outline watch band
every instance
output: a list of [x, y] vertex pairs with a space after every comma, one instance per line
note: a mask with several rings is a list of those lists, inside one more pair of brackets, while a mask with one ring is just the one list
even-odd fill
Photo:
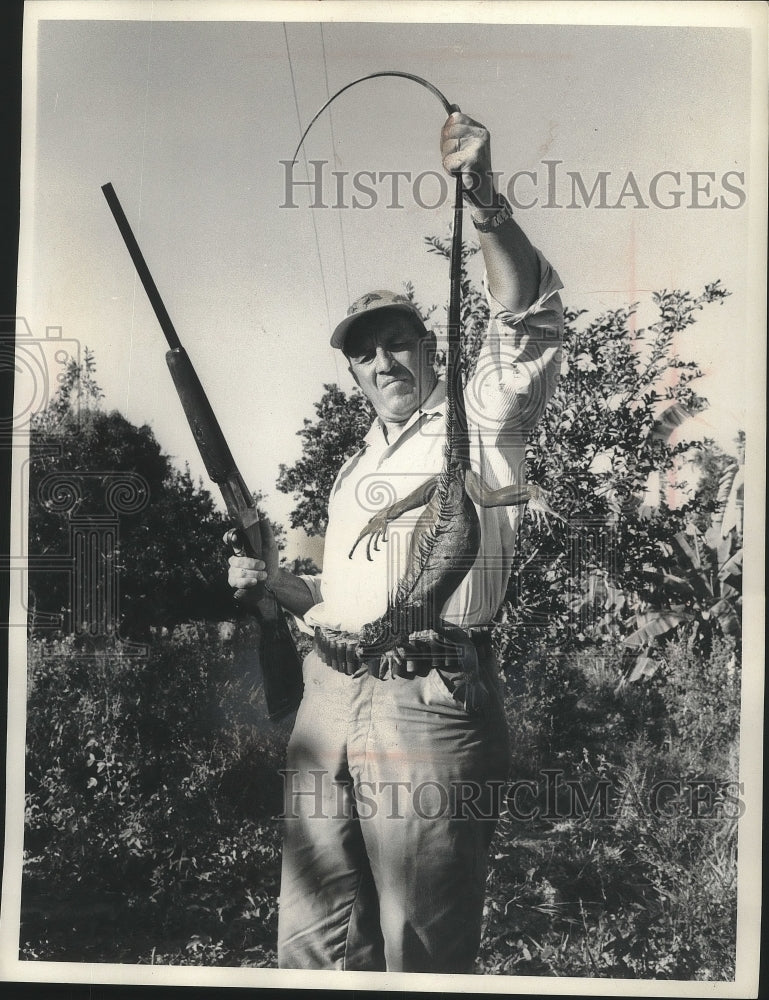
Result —
[[513, 217], [513, 211], [507, 199], [503, 196], [499, 197], [502, 203], [494, 215], [486, 219], [478, 221], [472, 216], [472, 221], [474, 226], [477, 231], [485, 233], [491, 232]]

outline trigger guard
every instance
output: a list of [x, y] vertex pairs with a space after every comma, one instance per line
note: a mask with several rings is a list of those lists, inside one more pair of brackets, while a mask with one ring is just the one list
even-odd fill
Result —
[[241, 531], [236, 528], [230, 528], [225, 535], [226, 543], [232, 548], [233, 554], [238, 556], [245, 554], [245, 540]]

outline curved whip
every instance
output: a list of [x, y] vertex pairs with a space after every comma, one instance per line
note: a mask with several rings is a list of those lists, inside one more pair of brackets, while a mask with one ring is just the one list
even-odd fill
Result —
[[370, 79], [382, 77], [399, 77], [411, 80], [424, 87], [437, 97], [442, 104], [447, 114], [460, 110], [458, 106], [450, 103], [446, 97], [430, 82], [418, 76], [401, 71], [379, 71], [359, 78], [347, 84], [341, 88], [327, 100], [315, 115], [305, 129], [300, 139], [293, 157], [292, 163], [296, 162], [297, 155], [307, 135], [314, 124], [321, 115], [331, 104], [340, 95], [357, 84]]
[[[458, 105], [450, 102], [440, 90], [427, 80], [417, 75], [403, 71], [385, 70], [375, 72], [359, 78], [347, 84], [334, 93], [322, 106], [313, 117], [302, 134], [291, 161], [292, 165], [296, 163], [296, 159], [305, 139], [312, 127], [325, 110], [343, 93], [359, 83], [372, 79], [384, 77], [397, 77], [410, 80], [424, 87], [439, 100], [447, 114], [461, 111]], [[463, 194], [478, 207], [482, 207], [473, 191], [463, 187]]]

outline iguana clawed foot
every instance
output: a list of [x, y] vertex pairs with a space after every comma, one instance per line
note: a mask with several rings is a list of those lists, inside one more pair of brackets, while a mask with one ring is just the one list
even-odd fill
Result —
[[379, 541], [387, 542], [387, 525], [397, 516], [392, 513], [394, 507], [388, 507], [374, 515], [358, 536], [349, 554], [349, 558], [352, 558], [354, 552], [359, 543], [368, 535], [366, 550], [367, 560], [372, 561], [371, 550], [379, 551]]
[[349, 554], [349, 558], [352, 558], [354, 551], [364, 537], [369, 536], [366, 547], [367, 559], [372, 562], [371, 550], [379, 551], [379, 542], [387, 542], [387, 527], [389, 523], [409, 511], [414, 510], [427, 504], [435, 491], [439, 477], [433, 476], [406, 497], [381, 510], [374, 515], [363, 529], [356, 540]]
[[[549, 519], [564, 520], [549, 504], [542, 489], [536, 484], [521, 484], [491, 489], [475, 471], [469, 470], [465, 473], [464, 486], [467, 494], [475, 504], [483, 508], [503, 506], [527, 505], [539, 527], [546, 527], [552, 534]], [[379, 543], [387, 542], [387, 528], [389, 524], [407, 512], [423, 506], [428, 503], [436, 488], [438, 477], [431, 477], [428, 481], [403, 499], [376, 513], [362, 530], [349, 553], [350, 559], [361, 541], [367, 536], [366, 552], [368, 561], [372, 561], [372, 551], [379, 551]]]
[[554, 510], [547, 501], [546, 495], [539, 485], [533, 483], [490, 489], [473, 470], [466, 473], [465, 486], [468, 494], [475, 503], [482, 507], [509, 506], [526, 504], [539, 528], [546, 527], [551, 534], [550, 519], [564, 521], [563, 517]]
[[557, 520], [565, 523], [565, 519], [552, 508], [548, 502], [545, 494], [539, 486], [533, 483], [530, 487], [531, 495], [528, 506], [528, 510], [532, 515], [535, 522], [540, 529], [546, 527], [549, 533], [553, 534], [550, 522], [552, 520]]

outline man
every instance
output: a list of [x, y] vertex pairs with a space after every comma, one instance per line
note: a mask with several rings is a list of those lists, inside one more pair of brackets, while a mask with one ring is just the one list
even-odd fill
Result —
[[[303, 664], [305, 691], [288, 748], [284, 845], [278, 944], [280, 967], [470, 973], [479, 947], [488, 850], [509, 765], [507, 730], [488, 626], [503, 600], [521, 507], [479, 507], [481, 548], [470, 571], [442, 610], [440, 619], [462, 629], [487, 696], [482, 712], [471, 711], [456, 695], [457, 674], [441, 657], [380, 675], [348, 653], [350, 637], [383, 614], [402, 569], [418, 509], [392, 521], [376, 546], [354, 545], [373, 514], [407, 495], [441, 469], [445, 437], [445, 384], [434, 372], [435, 339], [403, 297], [379, 290], [359, 298], [333, 333], [331, 344], [345, 353], [353, 377], [378, 414], [361, 450], [343, 464], [331, 493], [322, 578], [296, 577], [279, 568], [274, 542], [266, 546], [264, 562], [232, 556], [228, 582], [242, 592], [264, 580], [283, 606], [316, 631], [316, 645]], [[531, 244], [494, 188], [488, 130], [465, 115], [454, 112], [441, 130], [443, 168], [472, 182], [483, 208], [472, 210], [485, 265], [491, 322], [474, 377], [465, 389], [472, 469], [489, 490], [525, 483], [524, 443], [554, 389], [560, 364], [562, 313], [557, 275]]]

